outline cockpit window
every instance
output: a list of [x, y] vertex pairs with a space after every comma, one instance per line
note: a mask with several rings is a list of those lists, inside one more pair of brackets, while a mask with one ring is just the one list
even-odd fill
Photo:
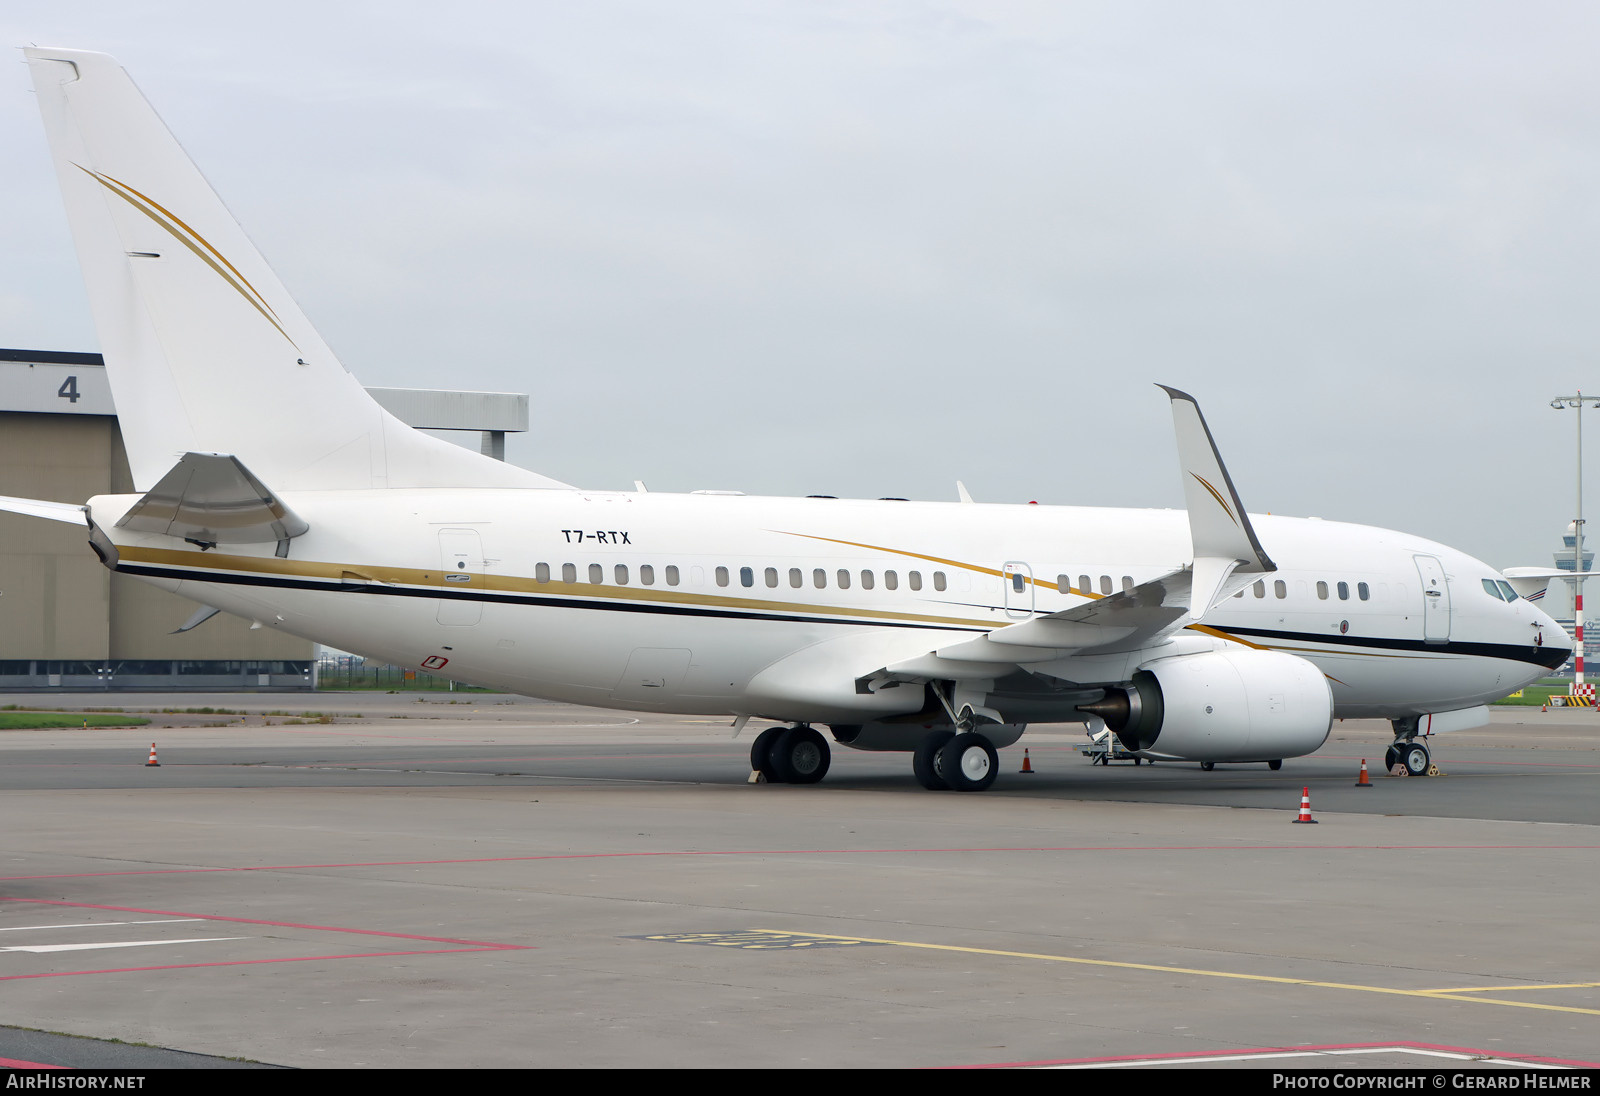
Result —
[[1506, 601], [1511, 602], [1517, 600], [1519, 596], [1513, 586], [1507, 582], [1503, 581], [1498, 581], [1498, 585], [1503, 592]]
[[1503, 594], [1494, 580], [1486, 579], [1481, 580], [1484, 588], [1491, 596], [1499, 600], [1506, 600]]

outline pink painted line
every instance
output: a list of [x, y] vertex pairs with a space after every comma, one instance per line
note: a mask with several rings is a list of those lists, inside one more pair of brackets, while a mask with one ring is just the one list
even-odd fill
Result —
[[[1595, 851], [1600, 844], [1297, 844], [1239, 845], [1195, 845], [923, 848], [697, 850], [600, 852], [478, 858], [457, 858], [239, 866], [196, 867], [8, 876], [0, 876], [0, 883], [45, 880], [179, 874], [324, 870], [380, 867], [507, 863], [594, 859], [700, 857], [748, 857], [1034, 853], [1122, 853], [1184, 851], [1256, 852], [1276, 851]], [[0, 900], [43, 901], [35, 899], [8, 899], [0, 895]]]
[[70, 1068], [51, 1064], [44, 1064], [0, 1057], [0, 1068], [17, 1069], [59, 1069]]
[[1283, 1053], [1332, 1052], [1343, 1050], [1366, 1050], [1387, 1048], [1425, 1050], [1519, 1061], [1538, 1064], [1593, 1068], [1600, 1067], [1599, 1063], [1416, 1042], [1383, 1042], [1379, 1043], [1362, 1043], [1221, 1049], [1153, 1054], [1025, 1061], [951, 1067], [958, 1069], [1012, 1068], [1063, 1065], [1174, 1061], [1222, 1056], [1266, 1056]]
[[482, 947], [322, 955], [261, 959], [256, 959], [89, 970], [59, 971], [12, 975], [0, 975], [0, 981], [37, 979], [200, 968], [301, 962], [449, 954], [463, 954], [480, 951], [517, 950], [529, 950], [516, 945], [490, 945]]
[[337, 933], [376, 936], [397, 939], [460, 945], [470, 950], [527, 950], [526, 946], [392, 932], [387, 931], [318, 925], [275, 920], [251, 919], [212, 914], [150, 909], [54, 900], [0, 896], [0, 901], [60, 907], [81, 908], [130, 913], [150, 914], [180, 918], [193, 918], [214, 921]]

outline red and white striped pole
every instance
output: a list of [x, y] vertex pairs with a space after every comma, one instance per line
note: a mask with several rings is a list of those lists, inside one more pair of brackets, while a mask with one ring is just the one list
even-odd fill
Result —
[[[1550, 402], [1555, 409], [1574, 408], [1577, 412], [1576, 422], [1577, 446], [1577, 515], [1573, 525], [1574, 533], [1574, 669], [1575, 673], [1573, 695], [1581, 695], [1584, 691], [1583, 665], [1584, 661], [1583, 613], [1582, 603], [1583, 583], [1586, 576], [1583, 564], [1582, 451], [1581, 415], [1585, 401], [1580, 389], [1574, 396], [1558, 397]], [[1600, 407], [1600, 399], [1589, 397], [1592, 406]]]

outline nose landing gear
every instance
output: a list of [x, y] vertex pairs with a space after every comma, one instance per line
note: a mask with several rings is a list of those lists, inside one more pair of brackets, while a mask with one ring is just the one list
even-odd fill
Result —
[[1412, 716], [1391, 720], [1396, 736], [1395, 742], [1387, 748], [1385, 755], [1385, 768], [1392, 772], [1397, 765], [1403, 766], [1408, 776], [1424, 776], [1429, 774], [1432, 766], [1431, 756], [1427, 744], [1416, 738], [1419, 722], [1418, 717]]

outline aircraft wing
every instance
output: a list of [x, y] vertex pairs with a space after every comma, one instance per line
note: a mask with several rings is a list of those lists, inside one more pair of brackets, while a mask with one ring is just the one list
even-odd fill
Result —
[[956, 643], [886, 667], [880, 673], [894, 680], [956, 679], [1016, 668], [1078, 654], [1110, 654], [1138, 649], [1156, 642], [1185, 625], [1190, 613], [1192, 571], [1184, 568], [1125, 590], [1059, 612], [995, 629], [982, 636]]
[[1192, 544], [1192, 564], [1103, 598], [1086, 592], [1093, 600], [1055, 613], [1027, 620], [884, 667], [877, 677], [908, 681], [974, 677], [1003, 672], [1072, 655], [1122, 653], [1150, 645], [1205, 615], [1216, 603], [1276, 568], [1261, 546], [1194, 397], [1163, 385], [1171, 401]]

